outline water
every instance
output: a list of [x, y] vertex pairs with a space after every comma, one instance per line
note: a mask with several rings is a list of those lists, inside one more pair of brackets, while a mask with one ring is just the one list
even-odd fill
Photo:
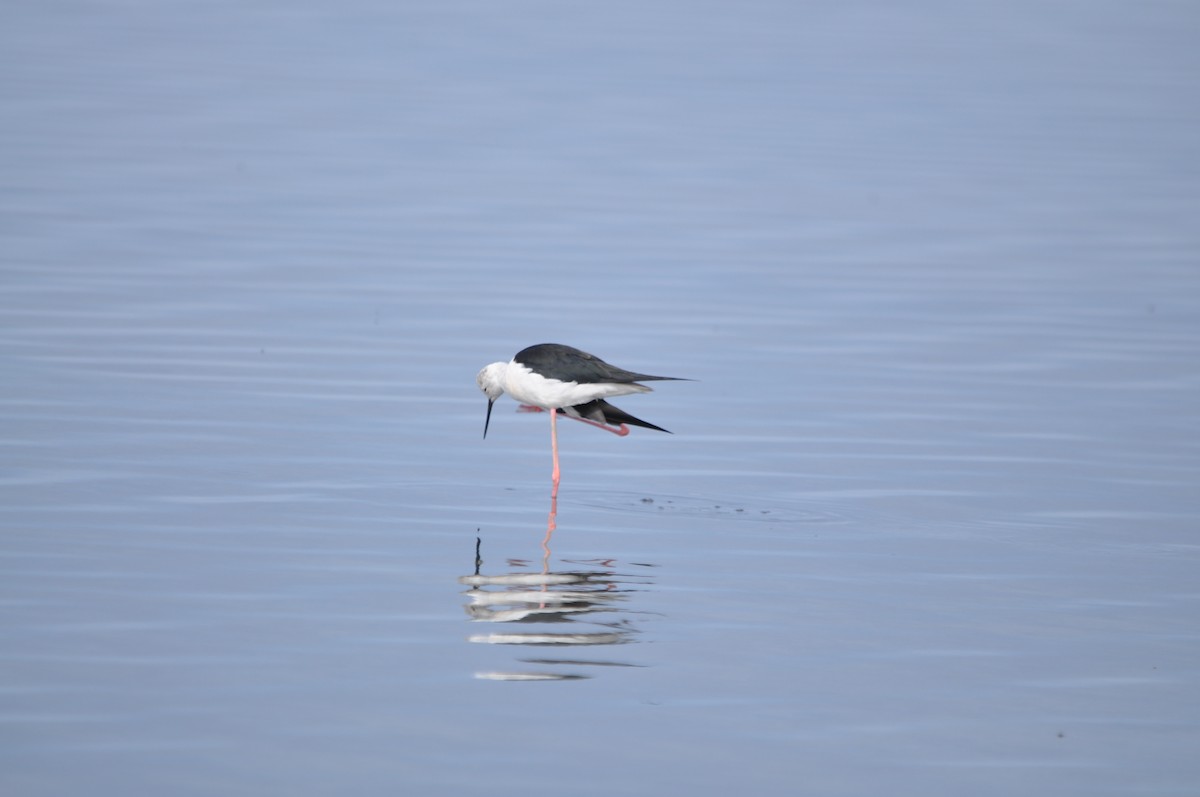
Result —
[[[2, 459], [0, 783], [9, 794], [522, 793], [559, 787], [580, 794], [1195, 794], [1197, 719], [1200, 320], [1195, 13], [1184, 4], [822, 5], [429, 5], [366, 2], [328, 8], [308, 3], [28, 5], [7, 12], [0, 52]], [[615, 403], [675, 433], [616, 437], [562, 422], [563, 481], [551, 536], [547, 420], [499, 402], [486, 442], [476, 370], [542, 340], [571, 343], [631, 369], [695, 378]]]

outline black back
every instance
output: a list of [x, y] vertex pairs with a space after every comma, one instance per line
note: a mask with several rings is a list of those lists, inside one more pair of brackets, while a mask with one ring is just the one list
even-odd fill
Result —
[[590, 384], [607, 382], [623, 384], [644, 381], [680, 380], [678, 378], [636, 373], [611, 365], [597, 357], [581, 350], [561, 344], [544, 343], [528, 347], [515, 355], [514, 360], [526, 366], [544, 377], [582, 384]]

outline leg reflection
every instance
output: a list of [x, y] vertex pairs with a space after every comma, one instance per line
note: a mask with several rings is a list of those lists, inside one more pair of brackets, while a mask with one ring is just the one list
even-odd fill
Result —
[[547, 573], [549, 569], [549, 560], [551, 555], [551, 551], [549, 546], [552, 535], [556, 528], [557, 501], [556, 496], [552, 496], [547, 528], [546, 534], [542, 542], [543, 558], [543, 573]]
[[601, 650], [638, 641], [643, 620], [651, 613], [630, 609], [629, 601], [652, 585], [652, 564], [620, 565], [610, 557], [573, 560], [552, 570], [550, 566], [550, 538], [554, 528], [555, 505], [552, 501], [547, 533], [542, 544], [544, 556], [540, 574], [531, 560], [509, 559], [510, 571], [487, 574], [477, 536], [474, 574], [457, 579], [468, 588], [464, 608], [472, 622], [486, 625], [467, 639], [474, 644], [515, 646], [526, 654], [517, 656], [515, 668], [475, 672], [475, 678], [510, 681], [549, 680], [575, 680], [592, 677], [597, 668], [635, 667], [642, 666], [626, 658], [604, 655]]

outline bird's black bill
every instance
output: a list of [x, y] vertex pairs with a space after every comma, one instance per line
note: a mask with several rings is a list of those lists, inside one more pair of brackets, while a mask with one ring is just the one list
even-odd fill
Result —
[[488, 429], [488, 425], [490, 424], [490, 416], [492, 412], [494, 402], [493, 400], [489, 400], [487, 408], [487, 412], [485, 420], [485, 427], [483, 435], [485, 440]]

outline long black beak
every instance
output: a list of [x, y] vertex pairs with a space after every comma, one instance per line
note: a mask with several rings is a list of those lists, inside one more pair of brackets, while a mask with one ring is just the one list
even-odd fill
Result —
[[494, 400], [489, 400], [488, 402], [486, 418], [485, 419], [485, 427], [483, 436], [486, 440], [486, 436], [494, 403]]

